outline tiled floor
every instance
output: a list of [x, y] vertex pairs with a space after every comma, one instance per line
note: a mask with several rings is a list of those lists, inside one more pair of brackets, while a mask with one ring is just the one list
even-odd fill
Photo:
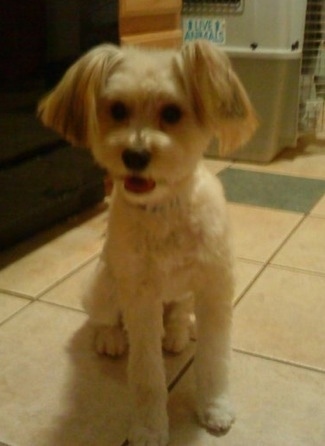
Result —
[[[221, 178], [226, 187], [233, 224], [236, 254], [238, 260], [233, 345], [232, 389], [237, 408], [237, 421], [228, 434], [221, 437], [212, 436], [197, 424], [193, 409], [193, 374], [191, 362], [195, 347], [194, 343], [180, 356], [165, 356], [170, 391], [169, 410], [172, 446], [322, 446], [325, 442], [325, 167], [325, 148], [310, 144], [295, 151], [289, 150], [268, 166], [261, 166], [210, 160], [206, 162], [215, 173], [222, 171]], [[120, 446], [125, 443], [129, 415], [126, 379], [126, 358], [119, 360], [97, 357], [92, 348], [92, 330], [79, 304], [84, 282], [92, 271], [102, 244], [107, 210], [102, 207], [56, 227], [0, 255], [0, 438], [0, 445], [22, 446]]]

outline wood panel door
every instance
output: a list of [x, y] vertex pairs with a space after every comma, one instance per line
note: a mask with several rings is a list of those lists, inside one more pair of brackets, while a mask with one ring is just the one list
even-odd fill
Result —
[[130, 44], [159, 47], [177, 47], [181, 45], [182, 40], [182, 36], [180, 20], [182, 4], [182, 0], [119, 0], [119, 18], [120, 40], [122, 44]]

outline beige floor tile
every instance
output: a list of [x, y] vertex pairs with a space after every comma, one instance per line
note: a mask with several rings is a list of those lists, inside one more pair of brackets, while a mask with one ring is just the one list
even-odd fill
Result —
[[254, 279], [263, 267], [263, 263], [255, 263], [239, 260], [237, 260], [236, 264], [235, 277], [236, 283], [235, 296], [234, 301], [235, 299], [235, 303], [241, 295], [249, 285]]
[[263, 262], [267, 261], [297, 224], [301, 219], [303, 215], [296, 213], [286, 212], [234, 204], [229, 204], [230, 216], [232, 224], [234, 237], [235, 251], [236, 256], [242, 258]]
[[325, 375], [237, 353], [233, 356], [232, 391], [237, 411], [237, 420], [229, 432], [224, 436], [218, 437], [214, 436], [198, 425], [194, 412], [194, 379], [192, 367], [170, 395], [169, 410], [171, 422], [171, 439], [170, 446], [320, 446], [325, 444], [325, 430], [324, 426], [325, 408], [324, 400], [325, 382]]
[[101, 248], [106, 225], [106, 214], [105, 212], [85, 221], [80, 220], [80, 226], [77, 219], [48, 231], [4, 253], [0, 257], [0, 289], [35, 297], [76, 269], [96, 254]]
[[274, 173], [312, 178], [325, 179], [325, 148], [314, 144], [312, 144], [299, 148], [286, 149], [274, 160], [268, 164], [265, 165], [261, 164], [248, 164], [239, 162], [235, 164], [235, 167], [249, 170], [253, 170]]
[[325, 217], [325, 194], [323, 197], [316, 205], [312, 210], [311, 213], [313, 215], [317, 215], [323, 217]]
[[325, 219], [311, 216], [305, 220], [297, 230], [290, 238], [272, 261], [274, 264], [298, 268], [310, 271], [325, 273]]
[[18, 311], [31, 302], [27, 300], [28, 299], [25, 299], [18, 297], [7, 295], [3, 293], [0, 292], [0, 323], [17, 312]]
[[325, 288], [325, 277], [296, 272], [274, 267], [268, 267], [261, 275], [235, 309], [233, 345], [238, 349], [268, 356], [320, 369], [325, 370], [325, 356], [324, 352], [325, 336], [325, 326], [324, 322], [325, 306], [324, 292]]
[[[42, 303], [35, 303], [0, 329], [1, 342], [0, 346], [2, 362], [7, 365], [1, 369], [0, 431], [3, 441], [21, 446], [62, 446], [94, 444], [92, 439], [102, 439], [98, 444], [105, 444], [120, 445], [125, 433], [125, 422], [127, 415], [125, 375], [125, 363], [118, 361], [106, 361], [97, 357], [90, 348], [90, 330], [83, 325], [86, 318], [83, 314]], [[115, 413], [122, 416], [115, 419]]]
[[[41, 302], [35, 302], [0, 327], [0, 355], [1, 359], [0, 378], [0, 439], [8, 444], [22, 446], [120, 446], [126, 436], [129, 417], [129, 398], [126, 379], [126, 358], [114, 360], [98, 356], [93, 349], [93, 330], [85, 323], [86, 315], [76, 311]], [[173, 380], [180, 370], [193, 354], [193, 343], [183, 354], [176, 356], [166, 356], [167, 376], [169, 381]]]
[[81, 302], [84, 290], [87, 285], [88, 279], [94, 274], [98, 259], [96, 258], [76, 272], [70, 276], [50, 290], [43, 295], [40, 300], [76, 309], [83, 310], [83, 307]]

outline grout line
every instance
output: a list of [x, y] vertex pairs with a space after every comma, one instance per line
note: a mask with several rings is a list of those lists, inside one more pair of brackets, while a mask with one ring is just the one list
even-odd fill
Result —
[[308, 216], [308, 214], [302, 214], [302, 217], [297, 223], [291, 230], [287, 236], [285, 238], [275, 250], [271, 256], [269, 258], [266, 263], [267, 265], [271, 264], [272, 261], [275, 257], [277, 255], [287, 242], [297, 231], [302, 225], [304, 223]]
[[264, 261], [247, 258], [239, 256], [235, 256], [235, 263], [241, 262], [244, 263], [257, 266], [263, 266], [265, 262]]
[[[35, 300], [30, 300], [26, 305], [20, 308], [16, 311], [0, 322], [0, 328], [5, 324], [13, 319], [22, 312], [26, 310], [31, 306], [35, 304], [44, 304], [50, 306], [59, 308], [64, 310], [73, 311], [73, 312], [81, 314], [86, 315], [86, 312], [81, 309], [71, 307], [62, 305], [54, 302], [41, 301]], [[0, 445], [1, 446], [1, 442]]]
[[75, 274], [79, 272], [81, 269], [85, 267], [93, 261], [100, 256], [100, 252], [97, 252], [80, 264], [78, 266], [76, 269], [74, 269], [61, 277], [38, 293], [37, 293], [33, 299], [36, 301], [40, 300], [44, 295], [58, 286], [70, 278]]
[[[295, 267], [285, 265], [281, 265], [276, 263], [264, 263], [266, 264], [261, 263], [246, 262], [249, 263], [259, 265], [262, 267], [258, 272], [233, 302], [233, 307], [235, 308], [239, 302], [243, 299], [245, 295], [249, 290], [255, 283], [264, 272], [267, 268], [271, 268], [280, 270], [284, 270], [290, 272], [302, 274], [308, 276], [318, 277], [323, 278], [325, 277], [325, 272], [309, 270]], [[247, 259], [240, 258], [241, 261]]]
[[[0, 322], [0, 328], [5, 324], [13, 319], [19, 314], [24, 311], [29, 307], [35, 303], [35, 301], [34, 300], [30, 300], [26, 305], [20, 308], [16, 311]], [[1, 443], [0, 445], [1, 446]]]
[[309, 213], [308, 211], [307, 216], [312, 219], [323, 220], [325, 219], [325, 216], [321, 216], [313, 214], [310, 211]]
[[44, 300], [40, 300], [42, 301], [34, 301], [40, 304], [45, 304], [66, 310], [70, 310], [76, 312], [86, 315], [87, 315], [86, 311], [79, 308], [74, 307], [57, 303], [58, 302], [51, 302]]
[[232, 304], [234, 309], [236, 307], [238, 302], [242, 299], [247, 292], [255, 282], [263, 271], [265, 270], [265, 267], [264, 262], [246, 259], [241, 257], [237, 257], [235, 260], [235, 275], [238, 269], [238, 262], [245, 263], [247, 264], [256, 266], [260, 268], [258, 271], [246, 285], [238, 296], [233, 298]]
[[272, 261], [279, 252], [291, 237], [297, 230], [300, 227], [307, 217], [307, 214], [303, 214], [302, 218], [296, 224], [282, 241], [279, 245], [265, 262], [260, 270], [254, 278], [248, 285], [245, 289], [239, 296], [234, 303], [234, 307], [238, 307], [236, 306], [241, 302], [245, 295], [269, 266], [273, 266], [271, 263]]
[[269, 264], [265, 263], [256, 275], [248, 284], [235, 300], [233, 302], [233, 308], [235, 309], [238, 305], [243, 299], [247, 293], [252, 287], [259, 278], [264, 272]]
[[[24, 299], [30, 301], [34, 301], [35, 299], [33, 296], [23, 293], [5, 289], [0, 288], [0, 293], [1, 293], [9, 297], [15, 297]], [[0, 445], [1, 446], [1, 443]]]
[[175, 377], [168, 386], [168, 392], [171, 392], [174, 388], [176, 385], [185, 374], [190, 367], [193, 363], [194, 359], [194, 353], [190, 358], [180, 370]]
[[325, 370], [321, 368], [313, 366], [309, 366], [309, 365], [296, 362], [279, 358], [265, 355], [258, 353], [251, 352], [243, 349], [237, 348], [233, 348], [232, 350], [237, 353], [269, 361], [278, 363], [283, 365], [295, 367], [296, 368], [310, 371], [324, 375], [325, 374]]
[[47, 293], [71, 277], [76, 273], [96, 259], [100, 254], [101, 250], [100, 250], [85, 260], [74, 269], [65, 274], [58, 279], [51, 283], [40, 291], [35, 293], [35, 295], [27, 294], [19, 291], [15, 291], [8, 289], [4, 288], [0, 288], [0, 293], [6, 294], [6, 295], [14, 297], [18, 297], [26, 299], [33, 301], [37, 301], [41, 298]]
[[307, 215], [313, 218], [315, 218], [325, 220], [325, 214], [321, 214], [316, 212], [314, 214], [312, 211]]
[[278, 263], [273, 263], [269, 265], [272, 268], [279, 269], [288, 271], [316, 277], [325, 277], [325, 272], [319, 271], [310, 270], [296, 267], [288, 265], [282, 265]]

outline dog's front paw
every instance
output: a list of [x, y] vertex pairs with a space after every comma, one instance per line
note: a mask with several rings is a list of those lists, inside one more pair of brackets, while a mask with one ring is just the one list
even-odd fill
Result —
[[169, 426], [167, 413], [165, 408], [158, 408], [157, 403], [149, 409], [149, 406], [143, 414], [141, 408], [135, 409], [134, 417], [132, 421], [128, 439], [131, 446], [167, 446], [169, 441]]
[[188, 327], [178, 326], [167, 326], [165, 329], [165, 335], [163, 339], [163, 349], [170, 353], [178, 353], [182, 352], [187, 345], [190, 339], [190, 333]]
[[235, 420], [235, 413], [233, 408], [228, 398], [223, 397], [217, 399], [213, 402], [211, 402], [204, 407], [198, 409], [198, 415], [201, 422], [206, 428], [216, 433], [220, 433], [228, 431]]
[[133, 426], [130, 432], [129, 437], [129, 444], [132, 446], [167, 446], [169, 441], [168, 429], [151, 429], [146, 427], [140, 426]]
[[122, 327], [118, 326], [101, 326], [97, 327], [97, 331], [95, 340], [96, 350], [99, 354], [106, 354], [113, 357], [117, 357], [123, 355], [127, 348], [127, 339], [126, 334]]

